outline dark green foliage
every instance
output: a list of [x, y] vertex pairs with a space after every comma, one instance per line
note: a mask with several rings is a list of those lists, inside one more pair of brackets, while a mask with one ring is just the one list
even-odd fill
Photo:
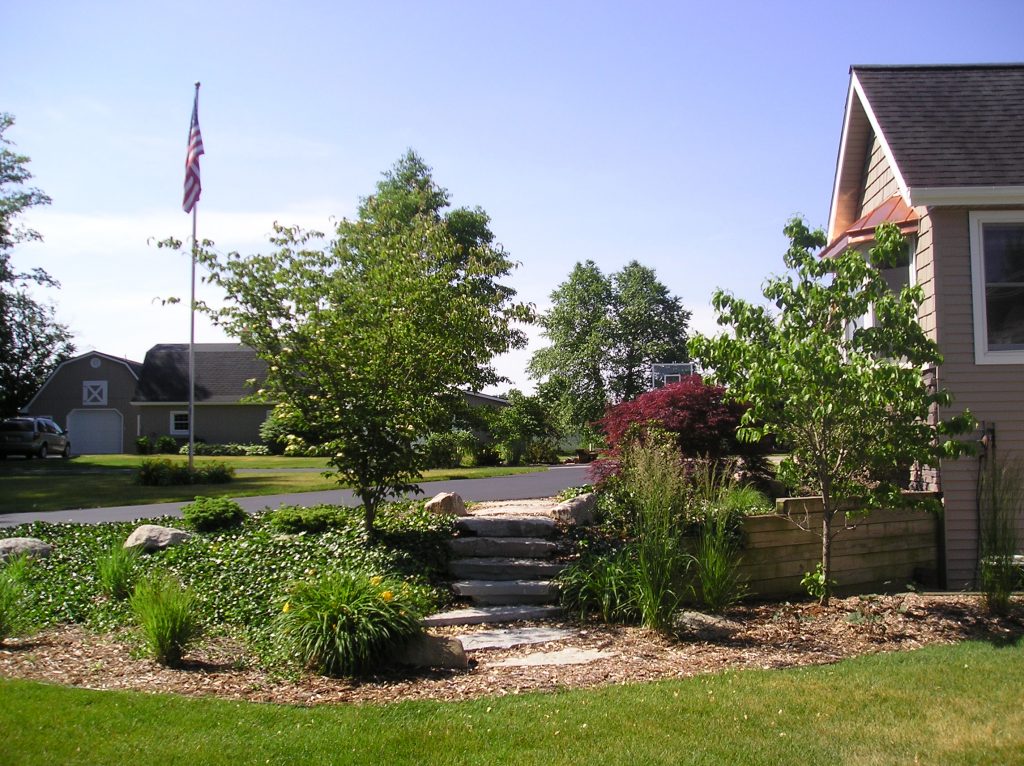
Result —
[[210, 463], [197, 466], [190, 472], [187, 463], [174, 461], [165, 458], [143, 460], [136, 474], [136, 482], [145, 486], [172, 486], [196, 484], [228, 483], [234, 475], [234, 469], [223, 463]]
[[147, 651], [158, 663], [166, 665], [177, 665], [190, 646], [202, 633], [201, 624], [197, 613], [198, 601], [195, 591], [183, 587], [175, 577], [163, 572], [155, 572], [138, 582], [130, 600], [130, 607], [140, 628]]
[[497, 449], [491, 445], [482, 443], [477, 445], [473, 451], [472, 458], [473, 465], [477, 467], [491, 467], [500, 465], [501, 461], [501, 456]]
[[11, 261], [11, 252], [17, 243], [42, 239], [39, 233], [16, 222], [17, 217], [33, 207], [51, 204], [51, 199], [38, 189], [24, 186], [33, 177], [27, 168], [30, 159], [11, 150], [12, 143], [3, 135], [15, 123], [12, 115], [0, 112], [0, 417], [15, 415], [29, 402], [52, 371], [62, 362], [72, 356], [75, 350], [68, 327], [56, 320], [54, 306], [38, 301], [33, 293], [38, 288], [59, 288], [59, 283], [41, 268], [25, 272], [16, 271]]
[[[196, 535], [181, 546], [139, 557], [136, 565], [139, 576], [157, 570], [168, 572], [194, 589], [198, 602], [197, 613], [204, 626], [242, 635], [264, 663], [274, 663], [280, 659], [273, 648], [271, 625], [281, 606], [281, 599], [289, 583], [339, 568], [386, 574], [407, 580], [422, 600], [434, 602], [445, 596], [438, 586], [446, 576], [447, 549], [444, 542], [451, 537], [453, 521], [426, 513], [419, 502], [384, 506], [379, 517], [379, 534], [373, 544], [368, 544], [359, 508], [336, 508], [339, 524], [319, 534], [284, 536], [268, 522], [272, 514], [247, 518], [242, 527], [212, 535]], [[80, 623], [102, 631], [133, 623], [127, 602], [103, 597], [97, 562], [125, 541], [138, 522], [89, 525], [36, 523], [0, 530], [3, 536], [27, 536], [41, 539], [55, 546], [50, 558], [34, 561], [25, 585], [27, 593], [24, 610], [26, 617], [41, 627], [61, 623]], [[160, 524], [175, 524], [175, 519], [148, 520]]]
[[[203, 442], [195, 442], [193, 454], [197, 456], [267, 456], [271, 454], [270, 448], [261, 444], [211, 444]], [[177, 454], [188, 455], [189, 448], [186, 443], [178, 449]]]
[[100, 591], [111, 598], [119, 600], [126, 599], [133, 591], [139, 570], [139, 549], [135, 547], [126, 548], [122, 545], [115, 544], [108, 553], [97, 560], [97, 578]]
[[464, 458], [471, 453], [477, 442], [473, 434], [466, 430], [458, 429], [452, 431], [442, 432], [435, 432], [428, 435], [423, 444], [424, 467], [428, 469], [439, 468], [452, 468], [459, 467], [462, 463]]
[[509, 406], [493, 410], [488, 413], [488, 428], [506, 465], [520, 465], [525, 459], [527, 463], [556, 462], [557, 458], [554, 453], [553, 441], [559, 434], [552, 415], [543, 401], [539, 396], [528, 396], [513, 388], [506, 396]]
[[414, 590], [401, 580], [358, 572], [343, 570], [329, 572], [308, 581], [299, 581], [291, 585], [277, 622], [277, 629], [292, 654], [306, 667], [320, 674], [331, 676], [354, 676], [373, 670], [390, 651], [422, 629], [419, 623], [425, 606]]
[[209, 497], [197, 496], [193, 502], [182, 506], [183, 517], [188, 526], [197, 531], [203, 532], [220, 531], [240, 526], [246, 518], [246, 513], [238, 503], [226, 497]]
[[282, 506], [267, 515], [268, 522], [274, 529], [286, 534], [315, 533], [321, 533], [329, 529], [343, 527], [350, 523], [352, 514], [350, 510], [334, 506], [321, 505], [312, 507], [298, 506]]

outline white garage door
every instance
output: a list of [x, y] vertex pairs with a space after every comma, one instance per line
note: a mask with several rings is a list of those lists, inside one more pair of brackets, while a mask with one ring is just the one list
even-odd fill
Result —
[[114, 454], [122, 452], [122, 414], [116, 410], [76, 410], [68, 414], [68, 428], [73, 454]]

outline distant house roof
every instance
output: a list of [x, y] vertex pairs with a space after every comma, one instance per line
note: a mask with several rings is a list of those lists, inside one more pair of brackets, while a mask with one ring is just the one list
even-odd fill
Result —
[[[244, 397], [252, 394], [267, 375], [267, 364], [250, 348], [239, 343], [195, 344], [195, 402], [211, 404], [237, 403]], [[141, 404], [164, 403], [183, 403], [188, 401], [188, 344], [161, 344], [153, 347], [147, 352], [133, 401]], [[256, 387], [246, 384], [251, 379], [258, 381]]]
[[854, 210], [872, 135], [879, 138], [906, 205], [1021, 204], [1024, 200], [1024, 64], [994, 64], [988, 65], [918, 66], [853, 66], [838, 160], [829, 230], [830, 239], [840, 235], [860, 212]]
[[87, 358], [98, 358], [106, 360], [112, 363], [123, 365], [135, 379], [139, 379], [143, 365], [136, 361], [118, 357], [94, 350], [65, 360], [52, 371], [43, 384], [30, 401], [20, 409], [29, 412], [39, 397], [61, 369], [68, 365]]

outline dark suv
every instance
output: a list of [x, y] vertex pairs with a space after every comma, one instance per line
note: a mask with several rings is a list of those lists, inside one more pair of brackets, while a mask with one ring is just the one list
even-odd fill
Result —
[[64, 458], [70, 457], [71, 445], [67, 433], [50, 418], [38, 417], [15, 417], [0, 421], [0, 459], [5, 459], [8, 455], [19, 454], [29, 458], [37, 457], [44, 458], [51, 454], [58, 455]]

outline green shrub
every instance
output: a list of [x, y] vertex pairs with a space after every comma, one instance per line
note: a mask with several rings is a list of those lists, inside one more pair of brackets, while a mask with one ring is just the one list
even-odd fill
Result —
[[473, 450], [472, 459], [473, 465], [477, 467], [492, 467], [501, 464], [501, 455], [493, 446], [480, 443], [479, 442]]
[[636, 623], [640, 618], [638, 599], [639, 589], [639, 572], [635, 548], [627, 547], [616, 552], [600, 555], [588, 554], [562, 571], [558, 578], [561, 602], [566, 611], [583, 619], [592, 614], [597, 614], [605, 623]]
[[556, 499], [562, 502], [573, 499], [580, 496], [594, 492], [594, 489], [593, 485], [587, 484], [579, 486], [569, 487], [561, 491], [556, 495]]
[[168, 574], [157, 572], [138, 582], [130, 601], [132, 611], [141, 629], [147, 651], [158, 663], [166, 665], [177, 665], [190, 645], [202, 634], [197, 613], [197, 596], [191, 589], [183, 588], [176, 578]]
[[165, 454], [176, 454], [179, 449], [178, 441], [175, 438], [168, 435], [163, 435], [156, 438], [153, 451], [154, 453]]
[[423, 448], [424, 464], [427, 469], [440, 468], [454, 468], [461, 465], [464, 457], [470, 452], [475, 444], [475, 437], [468, 431], [459, 429], [447, 432], [429, 434], [424, 441]]
[[342, 527], [350, 523], [352, 516], [351, 512], [346, 509], [335, 506], [320, 505], [311, 507], [293, 506], [282, 506], [268, 514], [269, 524], [276, 530], [285, 534], [320, 533], [330, 529]]
[[278, 628], [287, 650], [306, 667], [320, 674], [331, 676], [354, 676], [374, 669], [392, 648], [419, 632], [422, 606], [412, 589], [400, 580], [370, 576], [361, 572], [341, 571], [327, 574], [315, 580], [293, 583], [279, 617]]
[[147, 486], [172, 486], [196, 484], [226, 483], [233, 477], [234, 471], [224, 463], [210, 463], [197, 466], [190, 472], [187, 464], [164, 458], [153, 458], [142, 461], [136, 473], [136, 483]]
[[155, 443], [147, 435], [136, 438], [135, 443], [137, 454], [144, 455], [152, 454], [155, 448]]
[[539, 440], [531, 443], [526, 449], [523, 455], [524, 463], [531, 464], [553, 464], [558, 463], [558, 457], [557, 450], [553, 442], [549, 440]]
[[[271, 454], [270, 448], [261, 444], [238, 444], [234, 443], [224, 444], [210, 444], [203, 442], [197, 442], [193, 454], [197, 456], [266, 456]], [[188, 456], [190, 448], [185, 444], [178, 450], [179, 454]]]
[[138, 571], [137, 567], [139, 555], [138, 549], [134, 547], [130, 548], [115, 544], [107, 554], [97, 560], [97, 577], [101, 591], [111, 598], [118, 600], [124, 600], [132, 593]]
[[182, 511], [185, 522], [193, 529], [201, 532], [218, 531], [240, 526], [248, 516], [238, 503], [228, 498], [222, 497], [209, 497], [197, 496], [193, 502], [183, 506]]

